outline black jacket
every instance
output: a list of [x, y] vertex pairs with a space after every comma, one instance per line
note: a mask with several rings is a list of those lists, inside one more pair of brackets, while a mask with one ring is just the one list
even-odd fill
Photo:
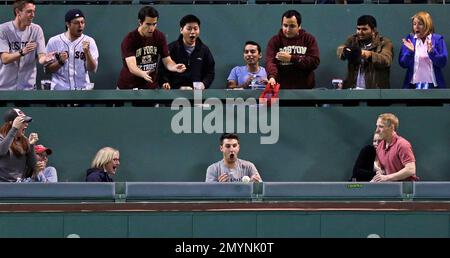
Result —
[[166, 69], [163, 64], [159, 64], [161, 77], [159, 78], [160, 86], [164, 83], [169, 82], [172, 89], [177, 89], [181, 86], [192, 86], [194, 82], [203, 82], [205, 88], [209, 88], [214, 79], [215, 73], [215, 61], [208, 47], [198, 38], [197, 38], [195, 47], [191, 55], [189, 56], [184, 47], [182, 35], [180, 35], [178, 40], [174, 41], [169, 44], [169, 52], [172, 59], [175, 63], [183, 63], [186, 67], [186, 71], [182, 73], [171, 72]]
[[109, 177], [108, 173], [103, 171], [103, 169], [93, 168], [91, 168], [86, 171], [86, 182], [113, 182], [113, 178]]
[[[363, 148], [362, 148], [354, 165], [352, 178], [357, 180], [355, 181], [369, 181], [375, 176], [374, 167], [374, 163], [376, 156], [376, 151], [373, 145], [368, 145]], [[349, 180], [352, 181], [352, 179]]]

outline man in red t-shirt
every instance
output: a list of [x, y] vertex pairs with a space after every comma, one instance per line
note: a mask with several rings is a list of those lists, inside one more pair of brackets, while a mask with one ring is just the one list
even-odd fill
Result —
[[166, 39], [163, 33], [156, 29], [159, 15], [155, 8], [148, 6], [141, 8], [138, 15], [139, 21], [139, 27], [133, 31], [129, 32], [122, 41], [121, 50], [123, 62], [123, 66], [119, 76], [118, 85], [118, 89], [154, 89], [158, 87], [158, 63], [161, 58], [163, 65], [170, 71], [181, 73], [186, 70], [185, 64], [177, 64], [170, 58]]
[[376, 132], [380, 135], [382, 140], [377, 147], [377, 156], [380, 166], [380, 170], [378, 170], [372, 180], [372, 182], [397, 181], [417, 181], [415, 159], [411, 144], [405, 139], [397, 134], [397, 130], [399, 125], [399, 120], [394, 114], [388, 113], [379, 115], [376, 124]]

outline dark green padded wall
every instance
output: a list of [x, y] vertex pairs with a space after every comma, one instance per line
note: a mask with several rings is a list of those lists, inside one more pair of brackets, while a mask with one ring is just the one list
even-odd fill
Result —
[[[378, 114], [385, 112], [394, 112], [400, 119], [399, 133], [411, 142], [417, 158], [417, 174], [425, 181], [441, 180], [450, 181], [448, 170], [450, 163], [448, 159], [450, 136], [445, 128], [450, 128], [449, 106], [443, 107], [332, 107], [326, 108], [304, 107], [285, 107], [280, 109], [280, 137], [277, 144], [269, 145], [260, 145], [260, 134], [241, 134], [241, 158], [253, 161], [261, 173], [264, 181], [346, 181], [351, 175], [352, 167], [360, 149], [369, 142]], [[50, 158], [50, 163], [58, 168], [60, 181], [83, 181], [85, 173], [97, 149], [108, 144], [121, 150], [121, 166], [115, 179], [117, 181], [203, 181], [208, 165], [221, 159], [218, 141], [219, 134], [174, 134], [171, 129], [171, 119], [176, 112], [168, 108], [124, 107], [113, 108], [109, 107], [63, 108], [30, 107], [23, 110], [34, 118], [27, 132], [37, 131], [40, 135], [40, 142], [54, 149], [54, 153]]]
[[[377, 19], [379, 29], [383, 35], [393, 39], [395, 54], [391, 77], [391, 88], [400, 88], [406, 71], [398, 66], [398, 56], [401, 45], [401, 40], [410, 30], [410, 17], [418, 11], [423, 10], [430, 12], [433, 17], [436, 31], [448, 38], [450, 34], [450, 28], [447, 24], [446, 19], [450, 13], [450, 7], [446, 5], [371, 5], [213, 5], [155, 5], [160, 14], [158, 28], [165, 33], [169, 42], [175, 40], [179, 34], [179, 19], [190, 12], [196, 15], [202, 20], [201, 33], [201, 38], [211, 49], [216, 61], [216, 78], [213, 84], [212, 88], [224, 88], [226, 84], [226, 79], [232, 67], [242, 64], [242, 45], [247, 40], [257, 40], [262, 46], [264, 52], [269, 38], [276, 33], [280, 27], [280, 17], [286, 9], [294, 8], [301, 12], [303, 19], [303, 28], [315, 35], [319, 45], [321, 54], [321, 63], [317, 71], [317, 87], [329, 87], [332, 78], [345, 76], [346, 64], [336, 58], [335, 50], [338, 45], [344, 42], [347, 36], [355, 32], [356, 22], [357, 17], [364, 14], [373, 14]], [[134, 29], [137, 25], [137, 13], [140, 7], [135, 5], [122, 5], [118, 6], [75, 6], [82, 9], [87, 17], [87, 34], [95, 38], [100, 50], [100, 63], [97, 74], [92, 77], [97, 89], [114, 89], [121, 66], [120, 44], [126, 33]], [[47, 40], [52, 36], [61, 33], [64, 29], [64, 14], [71, 6], [48, 5], [50, 6], [38, 6], [35, 22], [42, 26]], [[13, 19], [10, 5], [0, 8], [0, 23]], [[444, 73], [449, 84], [450, 82], [450, 66], [446, 66]], [[450, 49], [450, 39], [447, 39], [447, 48]]]
[[[412, 238], [420, 237], [449, 238], [449, 212], [402, 212], [344, 212], [263, 211], [259, 212], [250, 211], [244, 212], [235, 211], [221, 212], [140, 212], [139, 213], [125, 212], [108, 213], [104, 212], [78, 213], [37, 213], [33, 212], [23, 213], [0, 213], [0, 237], [47, 237], [60, 238], [75, 234], [82, 238], [93, 237], [111, 238], [120, 237], [200, 238], [278, 238], [313, 237], [365, 238], [372, 233], [384, 238], [397, 238], [401, 237]], [[217, 224], [218, 218], [222, 222]]]

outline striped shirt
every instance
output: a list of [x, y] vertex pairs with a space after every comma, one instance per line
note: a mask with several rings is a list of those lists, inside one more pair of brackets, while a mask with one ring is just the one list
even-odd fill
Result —
[[66, 63], [52, 75], [51, 88], [55, 90], [77, 90], [90, 89], [92, 88], [87, 68], [86, 67], [86, 58], [82, 48], [82, 41], [89, 41], [90, 52], [97, 65], [99, 55], [97, 47], [94, 39], [88, 36], [83, 34], [75, 40], [71, 42], [66, 36], [64, 32], [49, 39], [47, 46], [47, 50], [49, 53], [54, 52], [60, 53], [66, 51], [68, 54], [68, 59]]

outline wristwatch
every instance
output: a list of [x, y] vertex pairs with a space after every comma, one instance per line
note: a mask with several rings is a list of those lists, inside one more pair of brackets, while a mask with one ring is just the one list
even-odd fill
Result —
[[25, 56], [24, 52], [23, 54], [23, 49], [20, 49], [19, 52], [20, 56]]
[[60, 53], [55, 53], [55, 57], [58, 63], [61, 67], [65, 65], [65, 63], [62, 59], [61, 61]]

